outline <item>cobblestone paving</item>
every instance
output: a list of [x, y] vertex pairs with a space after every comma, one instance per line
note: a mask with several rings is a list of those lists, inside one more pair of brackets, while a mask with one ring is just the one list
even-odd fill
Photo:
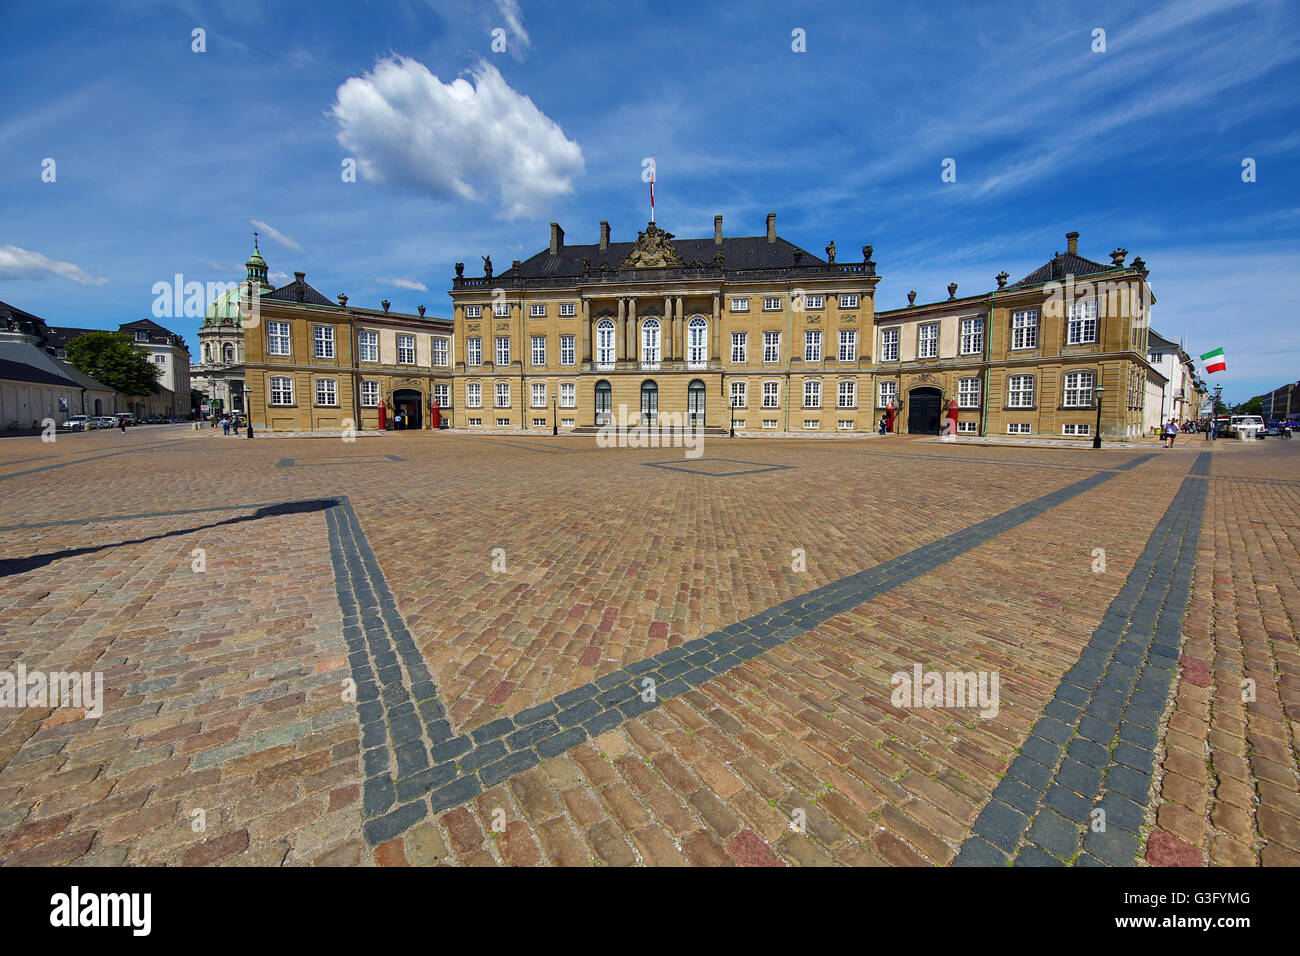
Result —
[[[445, 434], [361, 440], [223, 440], [174, 427], [7, 441], [0, 448], [0, 487], [9, 492], [0, 526], [0, 669], [102, 671], [106, 690], [103, 716], [68, 707], [0, 708], [0, 863], [929, 865], [953, 863], [1295, 863], [1300, 857], [1296, 738], [1300, 706], [1295, 628], [1299, 481], [1286, 443], [1123, 449], [964, 447], [891, 438], [832, 442], [708, 440], [701, 460], [675, 449], [605, 450], [591, 439]], [[929, 671], [997, 671], [999, 709], [894, 706], [889, 677], [918, 665]], [[1109, 807], [1107, 832], [1091, 831], [1085, 809]], [[1241, 679], [1253, 679], [1256, 699], [1242, 703]]]

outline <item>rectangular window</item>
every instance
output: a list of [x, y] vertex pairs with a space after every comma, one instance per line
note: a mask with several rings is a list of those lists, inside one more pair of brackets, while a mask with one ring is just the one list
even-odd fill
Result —
[[844, 409], [856, 407], [856, 382], [852, 381], [840, 381], [838, 384], [838, 407]]
[[471, 427], [481, 427], [482, 423], [482, 417], [472, 417], [468, 419], [468, 425]]
[[563, 408], [576, 408], [576, 383], [560, 383], [560, 406]]
[[482, 314], [481, 306], [477, 305], [467, 305], [465, 311], [466, 318], [480, 318]]
[[433, 387], [433, 398], [438, 407], [444, 409], [450, 407], [450, 384], [435, 384]]
[[805, 310], [820, 310], [824, 308], [824, 295], [806, 295], [804, 298], [804, 306]]
[[271, 377], [270, 382], [270, 404], [274, 406], [290, 406], [294, 404], [292, 379], [288, 377]]
[[820, 427], [820, 419], [803, 419], [803, 428], [806, 430], [818, 430]]
[[780, 311], [782, 307], [782, 301], [780, 297], [764, 297], [763, 311]]
[[532, 424], [535, 426], [545, 426], [547, 423], [545, 418], [535, 417], [532, 420]]
[[939, 328], [936, 322], [919, 326], [918, 333], [918, 358], [933, 358], [938, 356], [938, 336]]
[[1008, 406], [1014, 408], [1028, 408], [1034, 406], [1034, 377], [1029, 375], [1009, 376], [1008, 383]]
[[510, 313], [509, 303], [500, 301], [493, 303], [493, 314], [497, 317], [509, 317]]
[[416, 344], [414, 335], [406, 334], [399, 334], [396, 336], [397, 350], [397, 358], [399, 364], [415, 364], [416, 358]]
[[747, 333], [743, 332], [733, 332], [731, 335], [731, 362], [734, 364], [744, 364], [747, 360]]
[[900, 328], [894, 327], [881, 330], [881, 361], [899, 361]]
[[314, 326], [314, 357], [331, 359], [335, 357], [334, 328], [327, 326]]
[[743, 408], [747, 407], [747, 383], [743, 381], [734, 381], [730, 383], [731, 406], [734, 408]]
[[511, 355], [510, 338], [507, 336], [496, 337], [496, 365], [501, 366], [509, 366], [511, 359]]
[[432, 365], [444, 367], [448, 365], [448, 340], [440, 337], [434, 337], [431, 339], [432, 351]]
[[1025, 310], [1012, 313], [1012, 349], [1033, 349], [1037, 347], [1037, 337], [1039, 314], [1037, 310]]
[[1097, 339], [1097, 302], [1093, 299], [1070, 302], [1067, 332], [1067, 344], [1071, 345], [1095, 343]]
[[892, 404], [896, 404], [897, 396], [897, 382], [879, 382], [879, 407], [886, 408]]
[[572, 428], [576, 427], [576, 419], [572, 418], [561, 418], [561, 427], [566, 428]]
[[560, 335], [560, 364], [571, 366], [576, 364], [575, 335]]
[[842, 330], [839, 331], [839, 361], [844, 362], [851, 362], [856, 361], [856, 330]]
[[495, 383], [495, 407], [500, 408], [510, 408], [510, 387], [509, 383]]
[[776, 429], [779, 423], [777, 419], [762, 419], [762, 427], [765, 429]]
[[821, 408], [821, 381], [804, 381], [804, 408]]
[[838, 429], [848, 431], [853, 430], [854, 424], [853, 420], [841, 420], [843, 419], [837, 421], [837, 425]]
[[1026, 435], [1030, 434], [1030, 423], [1008, 423], [1008, 434], [1022, 434]]
[[1092, 372], [1072, 372], [1065, 375], [1064, 380], [1063, 405], [1067, 407], [1092, 407], [1093, 381], [1094, 377]]
[[530, 317], [545, 317], [547, 313], [547, 309], [546, 304], [542, 303], [543, 304], [534, 304], [530, 305]]
[[858, 308], [859, 296], [856, 294], [845, 294], [840, 296], [839, 308], [843, 309]]
[[982, 353], [983, 348], [983, 328], [984, 324], [982, 318], [962, 319], [960, 330], [960, 352], [965, 355]]
[[958, 404], [960, 408], [975, 408], [979, 407], [980, 391], [980, 380], [976, 378], [965, 378], [958, 381]]
[[545, 383], [531, 383], [531, 403], [533, 408], [545, 408], [547, 399]]
[[821, 334], [820, 330], [805, 330], [805, 355], [804, 357], [806, 362], [820, 362], [822, 357], [821, 346]]
[[508, 427], [510, 424], [510, 419], [506, 417], [497, 417], [496, 420], [496, 425], [499, 427]]
[[749, 298], [731, 298], [731, 312], [749, 312]]
[[765, 331], [763, 334], [763, 361], [769, 363], [775, 363], [780, 361], [780, 331]]
[[467, 353], [466, 359], [467, 365], [474, 366], [480, 366], [482, 363], [482, 341], [481, 337], [470, 337], [466, 339]]
[[481, 383], [467, 383], [466, 404], [468, 408], [482, 408], [482, 400]]
[[974, 421], [959, 421], [957, 424], [957, 431], [960, 433], [976, 433], [978, 430], [978, 423]]
[[762, 386], [762, 407], [767, 408], [774, 408], [778, 407], [779, 388], [779, 382], [764, 382]]
[[379, 355], [378, 332], [372, 331], [360, 331], [358, 336], [359, 360], [367, 362], [379, 362]]
[[545, 336], [537, 335], [531, 336], [531, 349], [532, 365], [536, 367], [545, 366], [546, 362], [546, 341]]
[[1070, 424], [1068, 423], [1063, 425], [1063, 435], [1087, 436], [1091, 434], [1091, 425], [1087, 423], [1079, 424]]
[[322, 378], [316, 380], [316, 406], [329, 407], [337, 406], [337, 383], [335, 379]]
[[576, 307], [574, 303], [561, 303], [559, 307], [559, 315], [562, 317], [574, 317], [576, 314]]
[[155, 354], [154, 359], [156, 364], [166, 364], [166, 354]]
[[361, 384], [361, 403], [362, 407], [377, 407], [379, 403], [379, 383], [374, 381], [363, 381]]

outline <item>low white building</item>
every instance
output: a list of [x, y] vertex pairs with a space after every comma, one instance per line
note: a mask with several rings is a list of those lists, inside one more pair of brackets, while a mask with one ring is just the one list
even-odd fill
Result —
[[1171, 417], [1180, 422], [1200, 417], [1199, 401], [1196, 396], [1196, 373], [1193, 361], [1180, 344], [1168, 340], [1151, 329], [1148, 336], [1148, 360], [1168, 381], [1160, 409], [1160, 422], [1167, 422]]

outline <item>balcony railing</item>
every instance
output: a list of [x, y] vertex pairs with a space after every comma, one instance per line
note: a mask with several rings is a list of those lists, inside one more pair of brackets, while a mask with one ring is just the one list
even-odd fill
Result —
[[707, 280], [711, 279], [733, 281], [745, 280], [853, 277], [875, 275], [874, 263], [855, 263], [817, 263], [769, 268], [751, 268], [743, 269], [720, 267], [712, 263], [696, 266], [654, 269], [593, 269], [589, 272], [570, 275], [529, 277], [511, 276], [475, 277], [458, 277], [453, 279], [453, 291], [485, 290], [495, 288], [562, 287], [580, 284], [613, 284], [622, 282], [655, 283]]

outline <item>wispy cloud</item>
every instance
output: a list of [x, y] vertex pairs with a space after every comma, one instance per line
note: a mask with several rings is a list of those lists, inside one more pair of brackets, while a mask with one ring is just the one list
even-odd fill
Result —
[[303, 248], [297, 241], [261, 220], [251, 219], [250, 223], [260, 232], [264, 234], [280, 245], [295, 251], [302, 252]]
[[506, 23], [506, 27], [513, 42], [508, 44], [508, 49], [518, 58], [522, 58], [522, 53], [531, 47], [531, 39], [522, 22], [522, 14], [517, 0], [496, 0], [496, 6]]
[[398, 278], [378, 278], [375, 280], [382, 284], [389, 285], [400, 288], [410, 290], [427, 292], [428, 290], [426, 285], [418, 281], [406, 278], [396, 277]]
[[66, 261], [51, 259], [43, 254], [10, 244], [0, 246], [0, 277], [11, 279], [39, 279], [51, 276], [63, 278], [82, 285], [101, 286], [108, 284], [111, 279], [92, 276], [81, 267]]

